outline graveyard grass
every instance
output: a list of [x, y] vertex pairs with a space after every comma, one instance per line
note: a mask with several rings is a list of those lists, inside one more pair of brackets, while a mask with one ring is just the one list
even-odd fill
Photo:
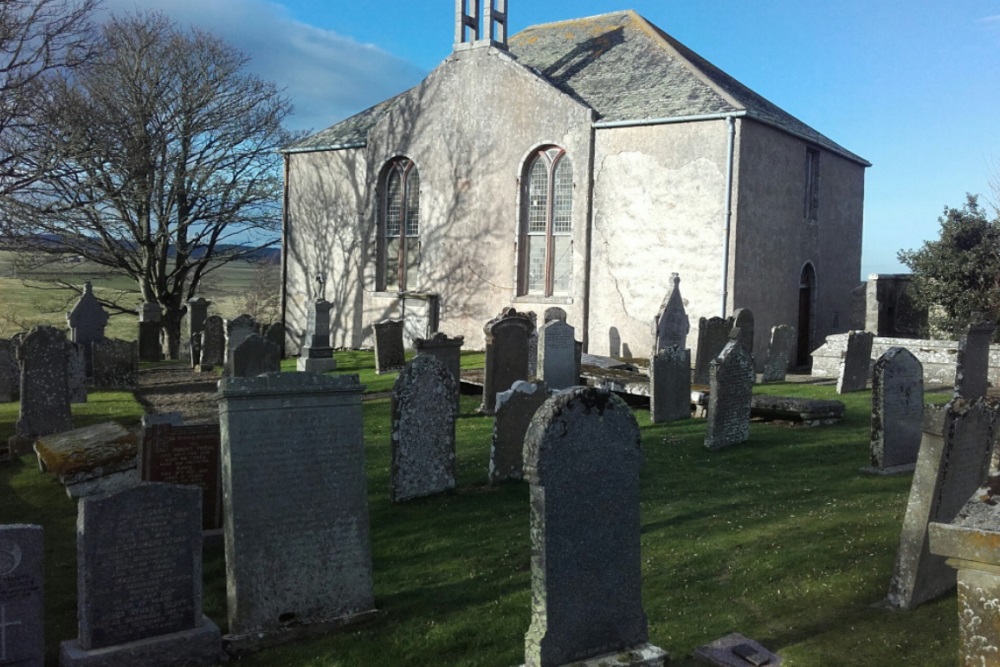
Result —
[[[831, 383], [757, 385], [755, 392], [843, 400], [848, 417], [839, 425], [809, 429], [754, 423], [747, 443], [714, 452], [704, 449], [704, 419], [651, 425], [647, 409], [636, 409], [645, 459], [641, 484], [643, 599], [652, 642], [670, 652], [672, 665], [694, 665], [689, 655], [698, 646], [735, 631], [754, 638], [784, 657], [789, 666], [955, 665], [958, 647], [955, 594], [905, 613], [875, 608], [888, 589], [911, 477], [876, 477], [858, 473], [868, 462], [869, 391], [837, 396]], [[390, 401], [380, 394], [390, 388], [397, 374], [374, 375], [371, 352], [337, 352], [338, 372], [359, 373], [371, 396], [364, 406], [376, 604], [382, 614], [364, 626], [243, 657], [237, 664], [251, 666], [475, 665], [505, 667], [523, 663], [523, 640], [531, 615], [527, 486], [521, 483], [488, 486], [487, 470], [492, 420], [476, 413], [480, 398], [464, 395], [457, 427], [457, 490], [395, 506], [389, 500]], [[74, 506], [50, 476], [39, 474], [31, 456], [0, 470], [0, 523], [33, 522], [45, 525], [46, 642], [49, 664], [55, 665], [59, 641], [76, 636]], [[125, 393], [98, 393], [73, 409], [77, 425], [112, 419], [135, 425], [142, 411]], [[225, 580], [222, 553], [211, 553], [205, 558], [205, 612], [226, 631]], [[0, 405], [0, 438], [12, 434], [17, 404]], [[482, 366], [482, 354], [463, 355], [463, 366]], [[928, 401], [946, 402], [947, 394], [928, 394]]]

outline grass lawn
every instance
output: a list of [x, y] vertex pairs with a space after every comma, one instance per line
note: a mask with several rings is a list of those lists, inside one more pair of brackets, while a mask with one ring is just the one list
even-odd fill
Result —
[[[704, 449], [704, 420], [651, 425], [647, 409], [636, 409], [645, 459], [641, 480], [644, 607], [649, 620], [650, 641], [670, 652], [672, 665], [694, 665], [688, 656], [698, 646], [735, 630], [758, 640], [796, 666], [954, 665], [958, 648], [955, 596], [951, 595], [910, 612], [890, 612], [873, 607], [887, 592], [911, 477], [876, 477], [858, 472], [868, 463], [870, 391], [838, 396], [830, 384], [777, 384], [756, 387], [762, 393], [839, 399], [847, 404], [847, 417], [842, 424], [808, 429], [753, 423], [750, 442], [715, 452]], [[475, 665], [509, 667], [523, 661], [523, 640], [530, 618], [528, 486], [518, 482], [490, 488], [486, 479], [492, 419], [476, 414], [479, 397], [463, 396], [457, 431], [457, 490], [396, 506], [389, 502], [389, 400], [378, 396], [364, 402], [364, 409], [376, 604], [383, 614], [370, 625], [245, 657], [238, 664], [259, 667], [272, 666]], [[41, 475], [28, 456], [20, 464], [0, 469], [0, 523], [35, 522], [46, 526], [46, 637], [51, 665], [60, 640], [75, 636], [74, 505], [48, 476]], [[221, 554], [211, 554], [205, 562], [205, 610], [225, 630], [226, 622], [224, 564]], [[139, 408], [120, 394], [95, 394], [87, 405], [73, 407], [80, 419], [119, 418], [134, 424]], [[338, 372], [358, 373], [373, 395], [390, 389], [396, 374], [374, 375], [371, 352], [337, 352]], [[0, 437], [11, 433], [17, 406], [0, 405]], [[463, 365], [482, 365], [482, 355], [463, 356]], [[942, 403], [948, 396], [934, 393], [927, 399]]]

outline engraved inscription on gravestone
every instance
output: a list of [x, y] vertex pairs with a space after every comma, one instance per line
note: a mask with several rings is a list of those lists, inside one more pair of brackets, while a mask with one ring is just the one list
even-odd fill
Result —
[[0, 525], [0, 665], [12, 665], [41, 666], [44, 662], [43, 630], [44, 626], [43, 593], [43, 528], [36, 525]]
[[154, 424], [145, 427], [140, 456], [140, 471], [143, 480], [198, 486], [203, 490], [202, 504], [203, 516], [202, 526], [204, 530], [219, 529], [222, 521], [222, 501], [220, 455], [220, 430], [218, 424], [190, 425]]

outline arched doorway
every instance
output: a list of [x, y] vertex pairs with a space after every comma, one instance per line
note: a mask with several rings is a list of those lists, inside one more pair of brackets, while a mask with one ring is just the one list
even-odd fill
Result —
[[816, 278], [812, 263], [806, 263], [801, 272], [799, 286], [799, 300], [797, 334], [796, 366], [807, 367], [811, 363], [812, 337], [812, 326], [814, 314], [814, 306]]

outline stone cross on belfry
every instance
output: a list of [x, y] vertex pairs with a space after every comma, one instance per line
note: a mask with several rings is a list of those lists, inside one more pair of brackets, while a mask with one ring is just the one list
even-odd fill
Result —
[[8, 622], [6, 619], [6, 608], [4, 604], [0, 604], [0, 661], [7, 661], [7, 628], [22, 625], [21, 621], [12, 621]]
[[[456, 22], [455, 43], [456, 47], [465, 44], [472, 45], [480, 41], [481, 29], [478, 7], [479, 0], [456, 0]], [[507, 49], [507, 0], [483, 0], [483, 17], [488, 23], [488, 44], [503, 49]]]

